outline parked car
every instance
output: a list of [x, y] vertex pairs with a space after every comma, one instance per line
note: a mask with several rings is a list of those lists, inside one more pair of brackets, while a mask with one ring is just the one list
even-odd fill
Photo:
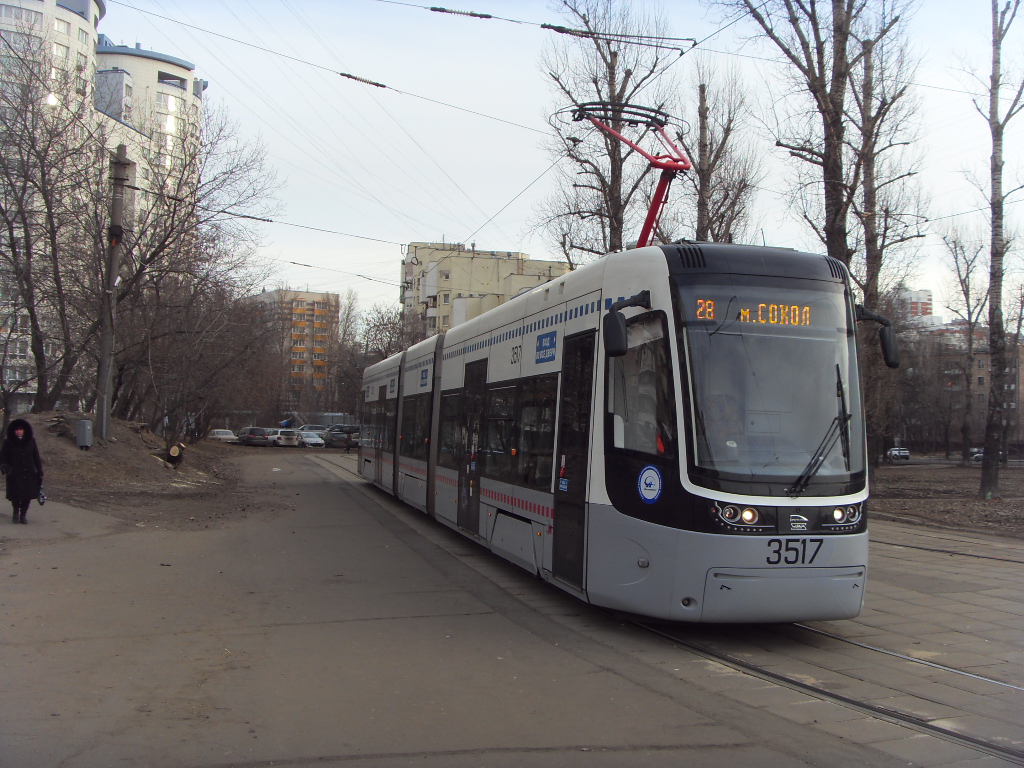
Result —
[[237, 443], [238, 441], [237, 437], [233, 431], [226, 429], [212, 429], [206, 438], [225, 443]]
[[302, 447], [324, 447], [325, 445], [324, 440], [317, 433], [310, 431], [299, 431], [299, 437]]
[[324, 425], [312, 424], [307, 424], [297, 428], [299, 432], [312, 432], [322, 437], [327, 431], [328, 427]]
[[905, 461], [909, 461], [910, 456], [909, 449], [905, 448], [894, 447], [889, 449], [888, 454], [889, 461], [897, 461], [901, 460]]
[[341, 448], [348, 452], [359, 446], [359, 432], [355, 433], [329, 433], [323, 438], [327, 447], [336, 448]]
[[299, 431], [292, 429], [276, 429], [268, 431], [272, 433], [270, 436], [270, 445], [276, 447], [296, 447], [300, 445]]
[[352, 425], [335, 425], [329, 427], [326, 433], [322, 436], [327, 447], [343, 448], [347, 451], [358, 446], [359, 432], [359, 427]]
[[[984, 455], [983, 451], [978, 451], [972, 455], [972, 461], [981, 463], [984, 459]], [[999, 457], [1001, 462], [1003, 460], [1007, 457], [1005, 451], [1000, 451]]]
[[265, 446], [269, 445], [269, 430], [265, 428], [253, 427], [244, 427], [238, 431], [237, 435], [239, 444], [250, 446]]

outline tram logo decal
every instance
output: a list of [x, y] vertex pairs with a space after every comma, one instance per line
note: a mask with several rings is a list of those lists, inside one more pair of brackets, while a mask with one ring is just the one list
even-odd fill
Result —
[[554, 362], [555, 358], [557, 345], [557, 331], [552, 331], [537, 336], [536, 355], [536, 363]]
[[420, 388], [428, 386], [429, 380], [428, 376], [429, 372], [429, 368], [425, 368], [421, 371], [420, 380]]
[[644, 468], [641, 472], [638, 479], [638, 491], [642, 501], [648, 504], [653, 504], [659, 499], [663, 488], [662, 476], [656, 467], [649, 465]]
[[794, 531], [804, 531], [808, 530], [808, 518], [802, 515], [793, 513], [795, 514], [790, 514], [790, 528]]

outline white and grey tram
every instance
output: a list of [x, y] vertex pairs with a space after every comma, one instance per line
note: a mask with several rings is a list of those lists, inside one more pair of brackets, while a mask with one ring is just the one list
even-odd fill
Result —
[[366, 369], [359, 472], [375, 485], [529, 571], [592, 604], [641, 615], [688, 622], [780, 622], [850, 618], [861, 611], [868, 565], [866, 441], [857, 364], [855, 324], [859, 318], [878, 321], [890, 365], [896, 365], [889, 322], [853, 304], [846, 266], [825, 256], [785, 249], [683, 242], [611, 254]]

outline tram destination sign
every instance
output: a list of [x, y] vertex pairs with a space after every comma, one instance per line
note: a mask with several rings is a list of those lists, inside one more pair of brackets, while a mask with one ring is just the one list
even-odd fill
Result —
[[[767, 325], [780, 325], [811, 326], [811, 307], [807, 305], [772, 303], [765, 302], [739, 307], [733, 319], [739, 322]], [[698, 298], [696, 302], [695, 315], [698, 320], [716, 320], [716, 305], [725, 307], [731, 316], [735, 300], [723, 301], [706, 298]]]

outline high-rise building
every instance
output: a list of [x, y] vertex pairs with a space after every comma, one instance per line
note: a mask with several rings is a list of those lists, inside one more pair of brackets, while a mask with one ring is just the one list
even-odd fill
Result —
[[[118, 144], [126, 144], [129, 153], [128, 186], [125, 196], [125, 226], [137, 225], [145, 215], [150, 223], [162, 214], [160, 208], [136, 200], [147, 192], [163, 191], [188, 177], [179, 171], [174, 159], [183, 155], [186, 130], [197, 136], [205, 81], [193, 77], [195, 65], [174, 56], [114, 44], [97, 30], [107, 11], [105, 0], [11, 0], [0, 4], [0, 86], [8, 96], [30, 92], [26, 85], [53, 89], [44, 103], [54, 108], [68, 107], [68, 146], [84, 147], [94, 140], [104, 142], [111, 158]], [[0, 259], [0, 302], [4, 311], [0, 321], [0, 330], [8, 342], [0, 347], [0, 376], [5, 394], [16, 393], [6, 401], [9, 408], [26, 408], [36, 388], [35, 359], [28, 351], [32, 336], [21, 297], [14, 288], [11, 269]], [[14, 107], [9, 101], [0, 130], [23, 132], [31, 126], [24, 104]], [[80, 151], [74, 155], [94, 158], [105, 177], [107, 159], [102, 152]], [[34, 226], [31, 209], [21, 212], [23, 228]], [[16, 173], [33, 174], [34, 168], [24, 165]], [[39, 319], [46, 324], [45, 307]], [[53, 343], [43, 340], [44, 350]]]
[[920, 290], [903, 290], [898, 294], [897, 299], [902, 309], [904, 317], [912, 324], [919, 327], [937, 327], [942, 325], [945, 320], [933, 313], [933, 304], [932, 291], [927, 289]]
[[203, 94], [209, 82], [192, 76], [196, 65], [177, 57], [144, 49], [138, 43], [133, 47], [115, 44], [107, 37], [101, 34], [96, 49], [97, 62], [95, 100], [97, 110], [150, 136], [164, 137], [182, 136], [189, 119], [196, 120], [201, 110]]
[[262, 292], [251, 299], [267, 307], [269, 321], [279, 324], [282, 354], [288, 359], [285, 388], [289, 402], [282, 404], [289, 407], [310, 406], [323, 406], [327, 403], [304, 403], [305, 396], [312, 394], [314, 400], [327, 391], [328, 357], [331, 344], [338, 338], [340, 294], [282, 289]]

